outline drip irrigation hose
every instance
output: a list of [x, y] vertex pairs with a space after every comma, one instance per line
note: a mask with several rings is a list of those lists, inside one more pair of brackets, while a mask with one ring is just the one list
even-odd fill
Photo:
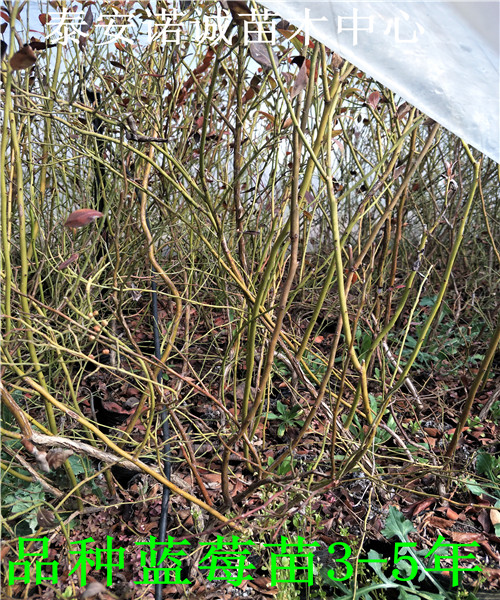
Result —
[[[161, 410], [162, 432], [162, 436], [164, 444], [162, 452], [163, 456], [163, 467], [166, 478], [170, 481], [171, 477], [170, 443], [169, 444], [170, 430], [168, 420], [168, 413], [165, 404]], [[152, 293], [152, 306], [153, 328], [155, 356], [159, 361], [161, 358], [160, 337], [159, 330], [157, 283], [154, 278], [156, 275], [156, 270], [152, 267], [152, 273], [153, 277], [151, 289]], [[158, 544], [163, 544], [166, 539], [166, 535], [170, 492], [168, 486], [163, 486], [160, 518], [159, 523]], [[162, 600], [163, 582], [155, 583], [155, 600]], [[162, 382], [164, 372], [160, 370], [157, 377], [158, 384]], [[146, 220], [149, 231], [151, 234], [151, 228], [149, 219], [146, 212]], [[162, 552], [157, 555], [161, 556]], [[161, 563], [155, 566], [160, 566]]]
[[[168, 412], [164, 404], [161, 413], [163, 448], [161, 453], [163, 460], [163, 469], [167, 480], [171, 481], [170, 432], [168, 420]], [[161, 351], [159, 327], [157, 283], [154, 279], [157, 273], [153, 266], [152, 271], [152, 307], [154, 350], [156, 359], [161, 361]], [[94, 196], [97, 208], [104, 213], [104, 188], [105, 166], [96, 162], [94, 182]], [[170, 489], [163, 485], [158, 537], [158, 545], [165, 543], [167, 526]], [[97, 109], [101, 102], [101, 95], [90, 89], [86, 89], [86, 97]], [[155, 583], [155, 600], [162, 600], [163, 583]], [[100, 132], [103, 126], [103, 122], [97, 115], [93, 120], [93, 127], [95, 132]], [[104, 142], [98, 138], [97, 143], [101, 156], [104, 149]], [[158, 384], [162, 382], [163, 376], [163, 370], [159, 370], [157, 377]], [[151, 227], [146, 207], [146, 223], [151, 235]], [[106, 235], [103, 242], [107, 242]]]

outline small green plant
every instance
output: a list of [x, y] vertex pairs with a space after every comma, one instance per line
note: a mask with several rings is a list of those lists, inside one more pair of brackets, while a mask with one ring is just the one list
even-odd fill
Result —
[[297, 418], [303, 413], [303, 409], [298, 406], [288, 408], [285, 404], [278, 400], [277, 403], [277, 409], [278, 415], [270, 411], [266, 417], [270, 420], [279, 420], [280, 422], [277, 433], [279, 437], [283, 437], [286, 430], [289, 427], [303, 426], [304, 421]]
[[[448, 373], [456, 373], [465, 367], [474, 366], [484, 358], [484, 354], [474, 353], [470, 356], [467, 351], [482, 331], [483, 323], [476, 319], [469, 326], [456, 324], [452, 310], [445, 302], [442, 307], [435, 332], [432, 335], [432, 328], [426, 335], [423, 346], [416, 359], [414, 364], [417, 369], [438, 370], [445, 365]], [[414, 335], [409, 334], [405, 338], [401, 357], [405, 360], [409, 358], [417, 344], [426, 322], [428, 310], [433, 308], [437, 300], [437, 296], [429, 296], [421, 299], [414, 319], [417, 324], [414, 331]], [[400, 337], [391, 333], [388, 338], [397, 341]]]
[[326, 366], [325, 362], [311, 352], [307, 350], [304, 354], [304, 360], [307, 364], [312, 373], [320, 380], [321, 380], [326, 372]]
[[365, 331], [360, 327], [358, 326], [355, 333], [355, 345], [358, 357], [360, 361], [364, 359], [372, 346], [373, 340], [371, 333]]
[[480, 419], [479, 415], [473, 415], [475, 416], [471, 416], [467, 421], [467, 425], [471, 428], [474, 428], [481, 424], [482, 422], [481, 417]]
[[495, 423], [499, 423], [500, 421], [500, 400], [493, 403], [490, 413], [491, 414], [491, 418]]
[[486, 449], [481, 449], [478, 453], [476, 461], [476, 472], [480, 475], [486, 476], [491, 482], [497, 486], [500, 479], [500, 455], [496, 456], [487, 452]]
[[[413, 525], [405, 516], [391, 505], [384, 529], [381, 533], [388, 538], [396, 537], [401, 541], [395, 544], [395, 551], [394, 560], [395, 568], [388, 578], [379, 561], [382, 558], [377, 551], [370, 550], [368, 556], [370, 563], [377, 574], [387, 587], [394, 587], [398, 588], [400, 600], [422, 596], [417, 587], [413, 582], [414, 577], [417, 576], [417, 582], [422, 582], [426, 577], [440, 593], [425, 592], [425, 597], [436, 599], [443, 598], [450, 599], [455, 596], [443, 588], [433, 575], [428, 569], [433, 563], [428, 550], [416, 550], [413, 543], [408, 539], [408, 534], [414, 531]], [[446, 547], [436, 543], [437, 548], [431, 553], [435, 556], [446, 556]]]
[[30, 484], [24, 489], [18, 487], [15, 491], [5, 494], [2, 500], [3, 507], [7, 513], [15, 517], [18, 516], [17, 520], [16, 531], [19, 535], [27, 534], [35, 532], [37, 528], [37, 512], [39, 508], [43, 503], [45, 493], [40, 483], [35, 482]]
[[[295, 465], [295, 460], [291, 456], [285, 458], [282, 463], [278, 467], [276, 473], [281, 476], [286, 475], [290, 472]], [[268, 457], [268, 466], [270, 466], [276, 461], [272, 457]]]

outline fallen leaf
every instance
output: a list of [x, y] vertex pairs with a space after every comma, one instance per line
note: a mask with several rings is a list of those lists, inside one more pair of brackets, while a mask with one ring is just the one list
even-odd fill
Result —
[[437, 442], [437, 439], [433, 437], [429, 437], [425, 436], [423, 439], [429, 446], [430, 448], [434, 448]]
[[449, 519], [454, 520], [458, 520], [460, 515], [453, 510], [449, 508], [448, 508], [446, 512], [446, 515]]
[[490, 512], [490, 518], [491, 522], [494, 526], [500, 524], [500, 511], [496, 509], [491, 509]]
[[278, 588], [271, 585], [271, 579], [268, 577], [257, 577], [247, 583], [255, 590], [259, 592], [264, 595], [275, 596], [278, 592]]
[[427, 521], [427, 525], [431, 525], [440, 529], [442, 529], [447, 530], [453, 526], [453, 521], [434, 516], [431, 516]]
[[412, 512], [411, 513], [412, 516], [416, 516], [431, 506], [435, 503], [435, 499], [433, 498], [427, 498], [415, 504]]
[[82, 600], [95, 596], [106, 591], [106, 587], [99, 582], [93, 581], [87, 585], [85, 589], [81, 595]]
[[433, 437], [437, 437], [439, 435], [439, 431], [437, 428], [429, 427], [424, 427], [423, 430], [429, 435]]
[[482, 509], [479, 513], [477, 518], [479, 522], [482, 526], [483, 530], [484, 531], [488, 533], [489, 532], [491, 528], [491, 524], [490, 517], [488, 513], [488, 510], [484, 509]]
[[480, 543], [485, 540], [484, 535], [472, 532], [451, 532], [451, 537], [454, 542], [464, 544], [468, 544], [476, 542]]

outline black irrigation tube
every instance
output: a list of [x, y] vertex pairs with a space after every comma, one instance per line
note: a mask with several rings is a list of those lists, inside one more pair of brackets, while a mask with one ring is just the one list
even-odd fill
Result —
[[[159, 327], [157, 282], [154, 278], [157, 273], [153, 267], [152, 272], [153, 277], [151, 289], [152, 291], [152, 306], [153, 328], [155, 356], [160, 361], [161, 355]], [[162, 453], [163, 455], [163, 467], [166, 478], [170, 481], [171, 477], [170, 443], [169, 444], [170, 430], [168, 420], [168, 412], [164, 404], [164, 406], [161, 411], [162, 426], [161, 427], [164, 444]], [[160, 545], [164, 543], [166, 539], [166, 535], [170, 494], [169, 488], [164, 485], [162, 491], [162, 497], [160, 518], [159, 522], [158, 543]], [[162, 600], [163, 582], [155, 583], [155, 600]], [[163, 370], [160, 370], [157, 377], [158, 383], [161, 383], [163, 378]], [[146, 220], [149, 231], [151, 234], [151, 228], [149, 219], [146, 213]], [[158, 556], [161, 556], [161, 551]], [[160, 566], [159, 564], [154, 566]]]
[[[155, 278], [157, 273], [153, 266], [152, 271], [152, 310], [154, 345], [155, 358], [160, 362], [161, 354], [158, 308], [158, 287]], [[162, 450], [163, 468], [167, 480], [171, 481], [170, 431], [168, 420], [168, 412], [164, 404], [160, 414], [162, 423], [161, 428], [164, 445]], [[94, 187], [94, 197], [99, 210], [103, 213], [105, 208], [104, 204], [105, 200], [104, 190], [105, 166], [96, 162], [95, 166]], [[158, 545], [164, 544], [166, 537], [170, 491], [167, 486], [163, 486], [160, 518], [159, 522]], [[101, 102], [101, 95], [87, 88], [86, 95], [92, 105], [98, 108]], [[155, 583], [155, 600], [162, 600], [163, 583]], [[103, 122], [97, 115], [93, 120], [93, 130], [99, 133], [103, 126]], [[103, 154], [104, 142], [98, 139], [97, 143], [100, 154]], [[157, 376], [158, 383], [162, 382], [164, 371], [160, 369]], [[146, 207], [146, 221], [149, 232], [151, 235], [151, 227]], [[103, 241], [107, 243], [106, 234]]]

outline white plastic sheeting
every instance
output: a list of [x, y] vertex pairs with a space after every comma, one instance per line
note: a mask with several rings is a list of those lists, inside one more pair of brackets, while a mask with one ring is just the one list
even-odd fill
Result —
[[500, 162], [500, 136], [499, 33], [500, 25], [498, 0], [490, 1], [411, 1], [275, 0], [258, 0], [262, 5], [305, 32], [342, 56], [473, 146], [496, 161]]

